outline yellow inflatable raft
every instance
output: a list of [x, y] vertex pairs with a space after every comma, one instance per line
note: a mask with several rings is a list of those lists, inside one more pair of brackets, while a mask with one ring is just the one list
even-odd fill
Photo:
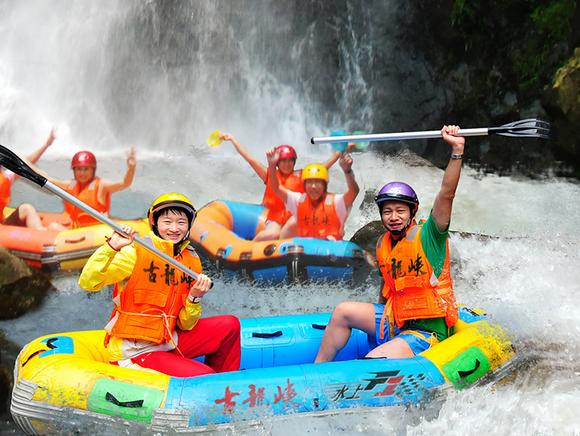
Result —
[[115, 366], [108, 363], [108, 354], [103, 345], [104, 331], [64, 333], [41, 337], [26, 346], [17, 359], [11, 409], [15, 421], [27, 435], [81, 434], [92, 435], [134, 434], [174, 435], [216, 430], [233, 423], [242, 432], [242, 421], [258, 423], [261, 418], [293, 414], [318, 415], [345, 408], [398, 406], [432, 401], [435, 394], [454, 386], [460, 389], [477, 382], [501, 379], [513, 373], [517, 359], [509, 335], [502, 327], [489, 323], [483, 311], [461, 308], [459, 321], [452, 336], [415, 357], [404, 359], [361, 359], [373, 346], [369, 336], [354, 329], [346, 346], [337, 356], [334, 362], [313, 364], [323, 334], [331, 314], [317, 314], [241, 319], [242, 362], [240, 371], [185, 378], [174, 377]]

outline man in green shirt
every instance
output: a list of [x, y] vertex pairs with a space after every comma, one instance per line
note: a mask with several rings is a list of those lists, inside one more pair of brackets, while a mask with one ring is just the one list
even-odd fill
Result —
[[377, 242], [377, 259], [382, 279], [378, 304], [355, 302], [343, 302], [336, 307], [325, 331], [315, 362], [330, 362], [346, 344], [353, 328], [365, 331], [377, 345], [367, 356], [371, 358], [385, 357], [390, 358], [412, 357], [447, 337], [458, 318], [458, 314], [450, 274], [447, 238], [453, 201], [460, 176], [465, 137], [457, 136], [459, 126], [443, 126], [442, 138], [452, 146], [452, 154], [428, 220], [419, 226], [414, 219], [419, 203], [416, 195], [412, 188], [404, 183], [394, 182], [385, 185], [375, 199], [381, 214], [381, 219], [387, 231]]

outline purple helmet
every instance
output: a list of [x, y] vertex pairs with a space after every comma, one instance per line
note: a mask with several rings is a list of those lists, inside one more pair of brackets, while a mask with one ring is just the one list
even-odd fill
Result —
[[412, 217], [416, 212], [419, 205], [419, 201], [415, 192], [410, 186], [402, 182], [392, 182], [385, 185], [379, 192], [377, 196], [375, 196], [375, 202], [381, 210], [381, 204], [385, 201], [398, 201], [406, 203], [410, 205]]

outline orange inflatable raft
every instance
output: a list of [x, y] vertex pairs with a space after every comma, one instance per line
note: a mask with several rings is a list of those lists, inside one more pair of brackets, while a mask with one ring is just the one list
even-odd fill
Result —
[[[40, 230], [0, 224], [0, 244], [13, 254], [21, 258], [33, 266], [56, 270], [61, 269], [66, 270], [81, 269], [93, 252], [105, 242], [105, 237], [109, 237], [112, 232], [111, 228], [103, 224], [74, 229], [62, 232]], [[38, 212], [45, 226], [53, 222], [58, 222], [66, 226], [71, 224], [68, 215]], [[146, 219], [142, 219], [136, 220], [114, 220], [120, 223], [130, 224], [143, 237], [150, 230]], [[5, 216], [9, 215], [15, 209], [5, 208]]]
[[253, 241], [254, 236], [264, 228], [268, 210], [264, 206], [230, 201], [216, 200], [200, 209], [191, 231], [190, 239], [199, 254], [213, 264], [217, 269], [226, 273], [266, 284], [279, 283], [299, 283], [323, 281], [363, 281], [375, 268], [375, 261], [372, 255], [351, 241], [333, 241], [304, 237], [258, 242]]

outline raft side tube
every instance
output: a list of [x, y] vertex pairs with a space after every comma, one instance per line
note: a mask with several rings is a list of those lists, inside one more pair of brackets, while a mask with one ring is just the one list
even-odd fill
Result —
[[[105, 238], [111, 235], [112, 230], [106, 224], [97, 224], [81, 228], [67, 230], [62, 232], [34, 229], [0, 224], [0, 244], [6, 248], [13, 254], [35, 267], [56, 270], [81, 269], [95, 250], [105, 243]], [[121, 220], [115, 219], [115, 221], [128, 224], [135, 228], [139, 235], [144, 236], [149, 232], [149, 226], [147, 220], [143, 219], [131, 220]], [[63, 214], [51, 214], [39, 212], [45, 226], [52, 221], [64, 224], [70, 224], [70, 218]]]
[[[312, 364], [331, 313], [242, 319], [242, 371], [186, 378], [171, 377], [161, 374], [124, 368], [107, 363], [109, 357], [103, 343], [104, 331], [63, 333], [41, 337], [27, 345], [19, 354], [15, 368], [15, 386], [12, 396], [11, 411], [17, 424], [28, 434], [56, 434], [56, 428], [85, 428], [87, 423], [105, 428], [111, 425], [136, 430], [137, 428], [180, 431], [199, 425], [211, 425], [235, 421], [258, 419], [265, 416], [320, 412], [343, 408], [365, 406], [373, 407], [419, 403], [437, 393], [433, 388], [450, 385], [450, 380], [459, 388], [481, 378], [486, 373], [514, 357], [509, 335], [499, 327], [491, 325], [476, 311], [459, 307], [460, 318], [455, 333], [449, 338], [417, 356], [405, 359], [356, 359], [365, 355], [372, 346], [368, 336], [356, 329], [345, 348], [333, 363]], [[269, 368], [259, 368], [268, 365], [277, 365]]]
[[[241, 369], [251, 369], [313, 363], [316, 356], [326, 327], [330, 319], [331, 313], [312, 314], [241, 319], [242, 360]], [[354, 360], [365, 356], [372, 348], [367, 334], [354, 328], [346, 345], [336, 356], [335, 361]]]
[[110, 364], [108, 351], [103, 344], [105, 331], [86, 331], [43, 336], [30, 343], [21, 351], [15, 366], [15, 381], [28, 380], [38, 384], [30, 400], [61, 406], [88, 410], [88, 400], [96, 383], [103, 379], [108, 379], [127, 384], [127, 388], [135, 385], [150, 388], [164, 393], [170, 376], [123, 368]]
[[484, 375], [496, 369], [516, 355], [511, 344], [511, 338], [502, 327], [490, 324], [486, 319], [469, 324], [459, 319], [458, 324], [463, 328], [434, 348], [424, 351], [421, 355], [433, 362], [440, 370], [445, 377], [446, 381], [451, 382], [460, 389], [474, 382]]
[[172, 378], [169, 385], [165, 407], [190, 411], [190, 426], [210, 425], [235, 421], [257, 419], [261, 416], [282, 415], [323, 410], [365, 406], [377, 407], [417, 403], [428, 396], [431, 388], [445, 383], [444, 378], [433, 364], [421, 356], [407, 359], [374, 359], [357, 361], [355, 366], [350, 362], [336, 362], [317, 364], [307, 364], [278, 368], [256, 369], [233, 373], [214, 374], [209, 376], [180, 379]]
[[259, 232], [265, 228], [266, 217], [268, 212], [265, 207], [261, 205], [249, 204], [227, 201], [222, 201], [228, 208], [233, 219], [233, 225], [231, 230], [236, 234], [247, 240], [252, 240]]

